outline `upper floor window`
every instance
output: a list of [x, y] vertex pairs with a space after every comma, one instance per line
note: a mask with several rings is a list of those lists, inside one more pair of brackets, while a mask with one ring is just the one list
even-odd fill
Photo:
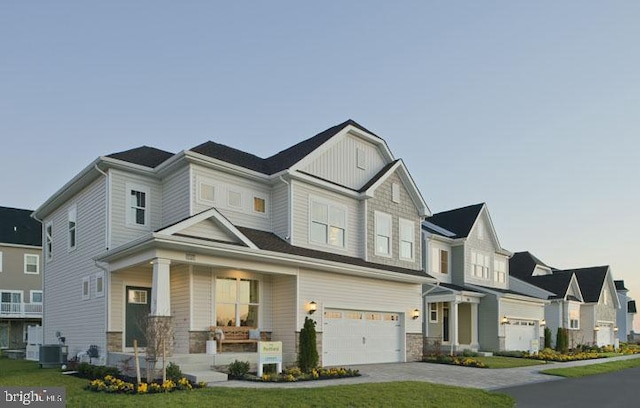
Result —
[[346, 229], [346, 209], [343, 207], [323, 202], [312, 200], [311, 205], [310, 234], [310, 240], [314, 242], [339, 247], [345, 247]]
[[403, 219], [399, 219], [399, 239], [400, 245], [399, 250], [400, 254], [399, 255], [401, 259], [410, 260], [414, 260], [415, 236], [415, 223], [409, 220]]
[[76, 248], [77, 234], [77, 210], [75, 205], [74, 205], [68, 209], [68, 246], [69, 250], [73, 250]]
[[259, 293], [259, 280], [231, 278], [218, 278], [216, 281], [215, 297], [216, 307], [216, 322], [217, 326], [241, 326], [258, 327]]
[[396, 183], [392, 183], [391, 187], [392, 197], [392, 201], [395, 203], [399, 203], [400, 201], [400, 185]]
[[258, 197], [254, 197], [254, 212], [260, 213], [264, 214], [266, 211], [266, 202], [264, 198]]
[[31, 298], [30, 299], [30, 303], [42, 303], [43, 301], [43, 292], [38, 290], [31, 290], [30, 293]]
[[209, 204], [213, 204], [215, 200], [215, 186], [206, 182], [202, 181], [199, 184], [199, 196], [198, 194], [199, 201], [204, 202]]
[[506, 261], [499, 259], [494, 259], [494, 280], [497, 282], [501, 283], [505, 283], [506, 281]]
[[242, 195], [241, 193], [237, 191], [229, 190], [228, 193], [228, 203], [229, 207], [236, 208], [242, 208]]
[[444, 249], [436, 248], [431, 248], [431, 270], [433, 273], [448, 274], [449, 270], [449, 251]]
[[24, 257], [24, 273], [27, 274], [39, 274], [39, 255], [31, 254], [25, 254]]
[[474, 252], [471, 252], [471, 263], [472, 273], [474, 277], [485, 279], [490, 279], [489, 273], [490, 267], [490, 260], [489, 256]]
[[95, 284], [96, 297], [102, 297], [104, 294], [104, 272], [100, 272], [96, 274], [96, 286]]
[[1, 311], [11, 313], [19, 312], [21, 310], [22, 296], [23, 292], [21, 291], [8, 290], [0, 292], [0, 300], [2, 304]]
[[45, 226], [45, 246], [46, 258], [47, 260], [51, 260], [53, 256], [53, 229], [52, 222], [47, 222]]
[[127, 212], [127, 225], [146, 227], [149, 225], [149, 188], [143, 186], [131, 184], [127, 184], [128, 205]]
[[375, 254], [383, 256], [391, 256], [392, 234], [392, 218], [390, 214], [375, 211], [375, 231], [376, 235], [375, 240]]

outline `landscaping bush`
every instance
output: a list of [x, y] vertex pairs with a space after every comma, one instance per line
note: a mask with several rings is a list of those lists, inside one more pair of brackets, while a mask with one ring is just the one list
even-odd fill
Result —
[[250, 363], [247, 361], [243, 362], [243, 361], [236, 360], [230, 364], [229, 363], [228, 370], [228, 375], [233, 379], [242, 379], [246, 376], [249, 371], [250, 367]]
[[120, 378], [108, 375], [101, 379], [95, 379], [90, 382], [86, 389], [96, 392], [114, 393], [123, 394], [136, 394], [159, 393], [166, 393], [178, 390], [191, 390], [194, 388], [203, 388], [206, 384], [193, 384], [184, 377], [176, 381], [169, 379], [161, 383], [156, 382], [148, 383], [144, 382], [136, 385], [132, 382], [126, 381]]
[[526, 353], [525, 357], [530, 359], [561, 362], [573, 361], [591, 359], [604, 358], [605, 356], [601, 354], [594, 352], [581, 352], [566, 354], [568, 353], [561, 353], [549, 348], [546, 348], [536, 354], [528, 355], [530, 354]]
[[556, 351], [560, 353], [565, 354], [568, 352], [568, 329], [558, 328], [556, 335]]
[[92, 365], [88, 363], [81, 363], [77, 365], [78, 377], [85, 378], [91, 380], [101, 379], [107, 376], [111, 376], [116, 377], [120, 375], [119, 371], [116, 367], [104, 366], [98, 366]]
[[308, 373], [318, 366], [319, 356], [318, 356], [316, 340], [316, 329], [315, 331], [316, 322], [308, 317], [305, 317], [305, 323], [300, 333], [299, 342], [298, 366], [303, 372]]
[[496, 356], [510, 357], [517, 358], [521, 358], [525, 357], [526, 352], [520, 351], [500, 351], [492, 353]]
[[424, 362], [429, 362], [441, 364], [456, 365], [469, 367], [484, 368], [488, 368], [485, 364], [475, 359], [467, 357], [463, 357], [444, 355], [438, 355], [434, 357], [428, 357], [423, 359]]
[[544, 332], [544, 348], [551, 348], [552, 346], [552, 333], [550, 328], [549, 327], [545, 327]]
[[180, 369], [179, 365], [176, 364], [170, 361], [166, 368], [166, 378], [171, 380], [175, 382], [178, 382], [182, 377], [183, 379], [183, 374]]
[[462, 354], [463, 357], [477, 357], [478, 355], [479, 354], [470, 350], [467, 349], [463, 351]]
[[264, 373], [261, 378], [255, 377], [248, 377], [249, 380], [268, 382], [291, 382], [317, 380], [337, 378], [355, 377], [360, 375], [359, 371], [354, 369], [338, 368], [315, 368], [306, 373], [297, 367], [286, 368], [283, 373]]

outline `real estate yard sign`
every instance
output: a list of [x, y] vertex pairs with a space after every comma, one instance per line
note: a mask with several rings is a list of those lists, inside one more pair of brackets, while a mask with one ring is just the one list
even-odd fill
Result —
[[282, 342], [258, 342], [258, 362], [257, 373], [258, 377], [262, 377], [263, 373], [263, 364], [276, 364], [278, 373], [282, 372]]

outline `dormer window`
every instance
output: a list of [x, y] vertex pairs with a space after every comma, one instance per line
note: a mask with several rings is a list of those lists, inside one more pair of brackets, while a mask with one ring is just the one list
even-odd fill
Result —
[[127, 183], [127, 224], [130, 226], [147, 227], [149, 224], [149, 188], [144, 186]]

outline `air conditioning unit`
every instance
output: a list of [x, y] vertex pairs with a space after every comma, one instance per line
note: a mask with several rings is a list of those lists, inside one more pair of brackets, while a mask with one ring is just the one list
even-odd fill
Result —
[[39, 366], [42, 368], [55, 368], [67, 363], [68, 350], [68, 346], [64, 345], [56, 344], [46, 344], [41, 346], [40, 345], [39, 360]]

